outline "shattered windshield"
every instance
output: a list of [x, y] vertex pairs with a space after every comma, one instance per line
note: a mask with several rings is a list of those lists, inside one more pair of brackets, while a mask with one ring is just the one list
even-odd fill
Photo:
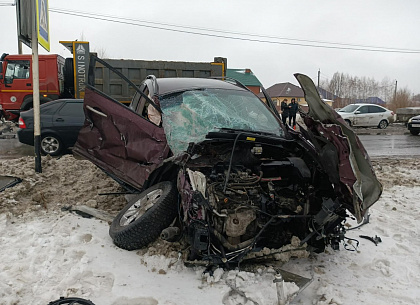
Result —
[[160, 103], [163, 115], [163, 125], [168, 143], [175, 155], [186, 150], [190, 142], [198, 142], [204, 140], [207, 133], [220, 128], [225, 128], [264, 132], [273, 134], [277, 136], [283, 136], [283, 131], [275, 117], [272, 113], [256, 96], [251, 93], [246, 91], [219, 89], [205, 89], [180, 92], [166, 96], [160, 99]]

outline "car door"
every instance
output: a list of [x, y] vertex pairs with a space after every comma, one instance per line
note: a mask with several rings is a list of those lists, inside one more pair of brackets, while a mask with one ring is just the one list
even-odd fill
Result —
[[31, 94], [33, 89], [32, 84], [32, 79], [30, 65], [30, 60], [14, 60], [12, 61], [8, 61], [4, 78], [5, 90], [2, 91], [3, 97], [2, 103], [4, 104], [4, 109], [19, 109], [21, 104], [16, 102], [18, 101], [21, 102], [26, 95]]
[[388, 119], [386, 117], [386, 110], [382, 108], [375, 105], [371, 105], [369, 106], [370, 120], [370, 126], [378, 126], [380, 121], [384, 119]]
[[367, 105], [359, 107], [355, 112], [354, 125], [355, 126], [367, 126], [369, 119], [369, 110]]
[[143, 115], [144, 111], [138, 106], [137, 112], [89, 87], [86, 89], [84, 101], [85, 123], [79, 133], [73, 152], [89, 160], [104, 170], [113, 177], [136, 189], [140, 190], [150, 174], [169, 154], [169, 149], [163, 128], [151, 122]]
[[52, 117], [53, 128], [58, 134], [64, 145], [67, 147], [73, 146], [77, 139], [78, 133], [83, 125], [85, 117], [83, 110], [83, 102], [80, 100], [67, 100], [63, 102], [61, 107], [56, 111]]

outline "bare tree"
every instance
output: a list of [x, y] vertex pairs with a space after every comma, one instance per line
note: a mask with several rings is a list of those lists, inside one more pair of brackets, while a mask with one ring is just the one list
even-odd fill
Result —
[[407, 107], [414, 106], [414, 104], [411, 98], [411, 93], [407, 88], [403, 88], [398, 90], [395, 97], [389, 105], [389, 108], [394, 111], [395, 111], [399, 108], [403, 108]]
[[393, 83], [389, 78], [385, 78], [379, 83], [374, 78], [351, 76], [347, 74], [335, 72], [331, 80], [322, 81], [321, 86], [339, 97], [336, 100], [338, 107], [342, 107], [350, 103], [354, 103], [358, 99], [367, 99], [370, 97], [378, 97], [387, 102], [391, 102], [393, 97], [394, 91], [393, 92], [394, 87]]
[[94, 48], [93, 51], [94, 52], [96, 52], [98, 57], [101, 58], [105, 58], [107, 55], [106, 48], [102, 47], [98, 48]]

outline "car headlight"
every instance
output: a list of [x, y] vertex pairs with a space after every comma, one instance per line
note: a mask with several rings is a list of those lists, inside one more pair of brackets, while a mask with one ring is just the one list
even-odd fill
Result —
[[412, 122], [412, 118], [411, 117], [408, 121], [408, 123], [411, 123]]

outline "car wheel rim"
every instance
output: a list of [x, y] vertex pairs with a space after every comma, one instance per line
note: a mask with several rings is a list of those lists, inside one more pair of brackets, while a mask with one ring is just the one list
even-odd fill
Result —
[[126, 226], [132, 223], [138, 219], [149, 209], [159, 200], [162, 195], [163, 191], [162, 189], [158, 189], [150, 192], [133, 203], [123, 215], [120, 220], [120, 226]]
[[384, 129], [386, 126], [386, 122], [385, 121], [381, 121], [380, 124], [381, 129]]
[[46, 137], [42, 140], [41, 145], [41, 146], [44, 152], [49, 153], [55, 153], [59, 148], [59, 143], [57, 139], [53, 137]]

